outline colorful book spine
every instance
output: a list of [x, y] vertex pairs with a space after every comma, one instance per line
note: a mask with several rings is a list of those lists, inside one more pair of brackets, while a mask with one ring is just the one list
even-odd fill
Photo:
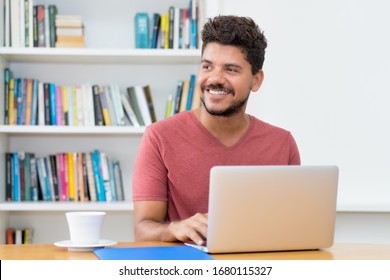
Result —
[[38, 80], [34, 79], [32, 81], [32, 94], [31, 117], [31, 125], [37, 125], [38, 101], [38, 87], [39, 83]]
[[17, 152], [14, 152], [13, 155], [13, 175], [14, 179], [13, 184], [13, 201], [20, 201], [20, 173], [19, 160], [19, 156]]
[[106, 201], [106, 197], [105, 193], [104, 184], [100, 169], [100, 160], [99, 151], [95, 150], [92, 153], [92, 163], [94, 174], [95, 182], [96, 186], [97, 198], [98, 201]]
[[196, 77], [193, 73], [190, 77], [190, 81], [187, 100], [186, 106], [186, 110], [191, 110], [192, 106], [193, 96], [195, 88], [196, 81]]
[[15, 92], [14, 83], [15, 81], [12, 77], [9, 82], [9, 97], [8, 102], [9, 100], [8, 113], [8, 123], [5, 123], [11, 125], [12, 125], [16, 123], [14, 106], [15, 100]]
[[63, 121], [62, 100], [63, 102], [62, 93], [62, 87], [58, 86], [55, 87], [56, 95], [56, 125], [63, 125]]
[[8, 124], [9, 120], [9, 85], [11, 77], [11, 72], [9, 68], [5, 68], [4, 71], [4, 124]]
[[149, 18], [147, 13], [138, 12], [135, 16], [135, 36], [136, 48], [149, 48]]

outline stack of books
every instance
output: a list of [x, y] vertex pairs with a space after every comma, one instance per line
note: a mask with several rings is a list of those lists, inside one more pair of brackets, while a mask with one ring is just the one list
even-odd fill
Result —
[[56, 35], [56, 48], [84, 48], [85, 46], [84, 28], [83, 23], [81, 16], [75, 15], [56, 15], [55, 21]]
[[5, 200], [14, 202], [27, 201], [77, 201], [81, 202], [92, 201], [121, 201], [125, 200], [121, 167], [119, 162], [104, 152], [96, 149], [90, 152], [60, 152], [51, 154], [41, 157], [37, 157], [35, 153], [23, 151], [6, 152], [5, 159], [6, 168], [5, 172], [6, 176]]
[[32, 228], [7, 228], [6, 231], [6, 244], [32, 244], [33, 242], [33, 234], [34, 232]]

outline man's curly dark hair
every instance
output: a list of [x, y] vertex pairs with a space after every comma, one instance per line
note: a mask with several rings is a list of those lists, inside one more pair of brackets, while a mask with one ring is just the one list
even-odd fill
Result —
[[217, 43], [223, 45], [229, 45], [239, 47], [245, 56], [247, 61], [251, 64], [251, 68], [252, 74], [256, 74], [263, 66], [265, 54], [265, 50], [267, 46], [267, 41], [263, 33], [255, 22], [251, 18], [227, 15], [221, 15], [209, 19], [205, 24], [201, 33], [203, 43], [202, 48], [202, 54], [208, 43]]

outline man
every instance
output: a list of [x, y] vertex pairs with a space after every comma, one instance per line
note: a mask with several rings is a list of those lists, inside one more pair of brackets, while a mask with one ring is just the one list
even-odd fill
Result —
[[219, 16], [207, 21], [202, 32], [202, 54], [200, 71], [198, 77], [198, 85], [201, 89], [201, 107], [192, 111], [183, 112], [167, 119], [153, 124], [148, 127], [143, 137], [137, 157], [134, 173], [133, 188], [135, 240], [176, 241], [192, 241], [200, 245], [206, 241], [208, 202], [209, 174], [211, 167], [218, 165], [277, 165], [300, 164], [300, 158], [297, 146], [290, 132], [266, 123], [245, 113], [248, 99], [251, 92], [256, 92], [261, 86], [264, 76], [262, 69], [267, 42], [263, 34], [251, 18], [231, 16]]

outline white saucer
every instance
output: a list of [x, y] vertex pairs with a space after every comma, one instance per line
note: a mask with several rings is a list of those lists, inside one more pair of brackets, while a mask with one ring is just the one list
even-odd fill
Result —
[[96, 248], [100, 248], [117, 244], [117, 242], [116, 241], [106, 240], [99, 240], [97, 243], [93, 244], [81, 244], [73, 243], [73, 242], [69, 240], [65, 240], [63, 241], [59, 241], [54, 243], [55, 246], [68, 248], [69, 251], [79, 252], [83, 252], [92, 251]]

